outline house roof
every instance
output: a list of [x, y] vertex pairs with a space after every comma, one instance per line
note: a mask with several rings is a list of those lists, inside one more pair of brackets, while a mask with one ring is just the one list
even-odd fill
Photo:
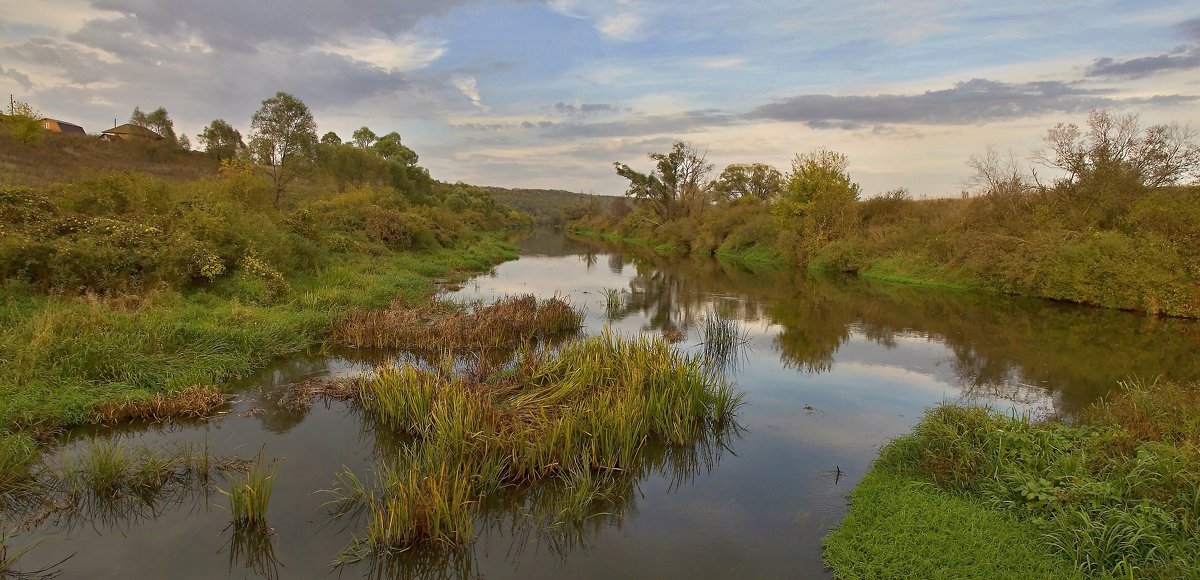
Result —
[[85, 133], [84, 129], [80, 125], [56, 119], [45, 118], [44, 121], [51, 121], [57, 124], [61, 131], [71, 133]]
[[120, 135], [134, 136], [139, 137], [160, 140], [164, 138], [152, 130], [137, 125], [129, 124], [125, 124], [103, 131], [103, 134]]

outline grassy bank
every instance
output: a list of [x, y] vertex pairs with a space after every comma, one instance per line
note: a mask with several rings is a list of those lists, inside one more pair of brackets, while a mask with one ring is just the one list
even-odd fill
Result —
[[944, 406], [931, 410], [911, 434], [890, 443], [854, 493], [847, 520], [825, 540], [825, 562], [841, 578], [942, 577], [1011, 577], [1034, 578], [1079, 577], [1193, 578], [1200, 576], [1193, 563], [1200, 561], [1200, 454], [1200, 398], [1197, 386], [1162, 382], [1149, 385], [1132, 384], [1084, 412], [1075, 425], [999, 416], [982, 409]]

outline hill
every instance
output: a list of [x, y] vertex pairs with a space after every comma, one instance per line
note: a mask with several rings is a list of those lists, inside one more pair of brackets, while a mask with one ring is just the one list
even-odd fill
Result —
[[559, 225], [597, 212], [587, 212], [588, 208], [594, 206], [607, 207], [615, 203], [628, 204], [624, 197], [605, 196], [554, 189], [541, 189], [507, 188], [490, 186], [484, 188], [498, 201], [531, 215], [541, 225]]

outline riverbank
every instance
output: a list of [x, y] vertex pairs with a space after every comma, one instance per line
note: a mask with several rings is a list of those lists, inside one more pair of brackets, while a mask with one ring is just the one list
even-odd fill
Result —
[[1011, 577], [1032, 578], [1092, 577], [1197, 578], [1193, 563], [1200, 560], [1200, 550], [1195, 543], [1200, 519], [1200, 427], [1200, 388], [1166, 381], [1149, 384], [1129, 384], [1085, 411], [1075, 425], [996, 415], [984, 409], [944, 405], [930, 410], [912, 433], [885, 445], [871, 470], [851, 496], [851, 510], [842, 524], [824, 540], [824, 560], [839, 578], [926, 577], [981, 578]]
[[0, 471], [17, 472], [37, 456], [31, 452], [33, 438], [67, 426], [122, 419], [113, 409], [135, 412], [139, 403], [187, 392], [190, 387], [220, 385], [259, 368], [272, 359], [323, 344], [332, 331], [333, 323], [351, 309], [383, 307], [395, 299], [410, 305], [426, 302], [437, 288], [437, 281], [459, 280], [517, 256], [513, 247], [490, 237], [461, 247], [421, 252], [394, 252], [378, 256], [353, 253], [317, 272], [288, 277], [288, 293], [272, 303], [256, 304], [212, 291], [155, 290], [144, 295], [108, 298], [51, 296], [28, 293], [18, 283], [4, 286], [0, 315], [5, 331], [0, 348], [7, 363], [0, 371], [0, 433], [5, 434], [0, 461]]

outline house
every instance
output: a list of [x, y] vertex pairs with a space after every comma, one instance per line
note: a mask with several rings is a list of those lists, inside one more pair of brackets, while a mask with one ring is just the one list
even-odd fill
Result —
[[43, 118], [39, 122], [45, 130], [56, 133], [87, 135], [81, 126], [71, 123], [59, 120], [47, 118]]
[[110, 141], [126, 141], [149, 142], [160, 141], [164, 138], [151, 130], [137, 125], [129, 124], [125, 124], [103, 131], [100, 137], [101, 140]]

